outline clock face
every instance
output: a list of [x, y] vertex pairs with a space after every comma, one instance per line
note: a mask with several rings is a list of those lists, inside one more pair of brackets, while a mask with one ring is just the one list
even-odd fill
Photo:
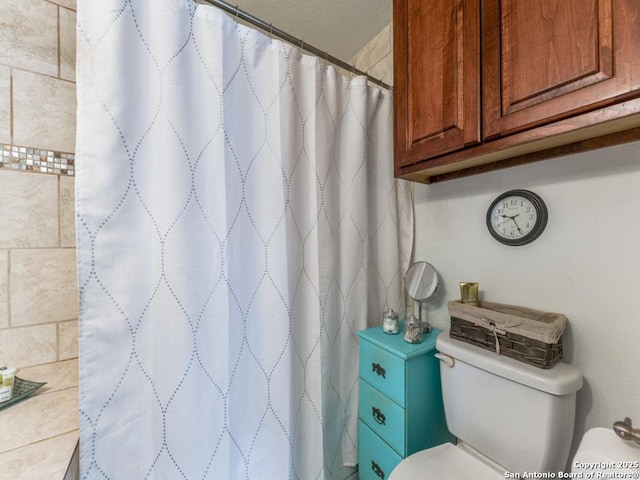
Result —
[[501, 195], [493, 201], [487, 212], [487, 225], [491, 234], [500, 242], [507, 245], [516, 246], [527, 244], [538, 238], [546, 226], [547, 220], [547, 211], [546, 206], [540, 197], [533, 193], [525, 190], [511, 190]]

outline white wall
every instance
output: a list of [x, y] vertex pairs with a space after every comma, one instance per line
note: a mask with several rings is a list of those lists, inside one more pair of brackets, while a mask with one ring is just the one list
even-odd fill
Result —
[[[431, 185], [417, 184], [415, 189], [416, 227], [415, 260], [429, 260], [441, 274], [441, 285], [437, 297], [428, 307], [430, 320], [435, 327], [449, 329], [447, 301], [459, 298], [459, 281], [476, 281], [480, 283], [480, 300], [520, 305], [565, 314], [571, 322], [565, 336], [565, 361], [574, 365], [583, 372], [585, 383], [578, 395], [575, 439], [594, 426], [610, 427], [613, 422], [629, 415], [640, 427], [640, 142], [638, 142]], [[491, 237], [485, 223], [486, 210], [494, 198], [504, 191], [514, 188], [530, 189], [543, 197], [549, 210], [548, 226], [542, 236], [531, 244], [519, 247], [503, 246]]]

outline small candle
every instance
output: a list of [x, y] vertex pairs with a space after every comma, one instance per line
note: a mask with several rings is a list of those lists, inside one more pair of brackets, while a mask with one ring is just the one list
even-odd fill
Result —
[[477, 282], [460, 282], [461, 300], [462, 303], [477, 306], [479, 306], [478, 292], [479, 286]]
[[14, 376], [16, 371], [16, 367], [0, 367], [0, 402], [6, 401], [11, 399], [14, 381]]

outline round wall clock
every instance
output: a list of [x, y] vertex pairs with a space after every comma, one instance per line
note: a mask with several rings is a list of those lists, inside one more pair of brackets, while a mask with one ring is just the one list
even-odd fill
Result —
[[530, 243], [539, 237], [545, 229], [548, 218], [547, 208], [541, 197], [531, 191], [518, 189], [508, 191], [497, 197], [489, 206], [486, 217], [487, 226], [492, 236], [501, 243], [511, 246], [520, 246]]

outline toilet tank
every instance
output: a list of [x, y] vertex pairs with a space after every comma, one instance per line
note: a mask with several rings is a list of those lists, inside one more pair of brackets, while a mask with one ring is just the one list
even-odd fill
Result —
[[443, 400], [447, 425], [452, 434], [511, 473], [533, 472], [539, 473], [565, 471], [574, 430], [576, 393], [582, 386], [582, 376], [576, 368], [562, 362], [549, 369], [541, 369], [450, 338], [448, 332], [444, 332], [437, 338], [436, 349], [447, 356], [453, 358], [453, 366], [442, 360], [440, 364]]

